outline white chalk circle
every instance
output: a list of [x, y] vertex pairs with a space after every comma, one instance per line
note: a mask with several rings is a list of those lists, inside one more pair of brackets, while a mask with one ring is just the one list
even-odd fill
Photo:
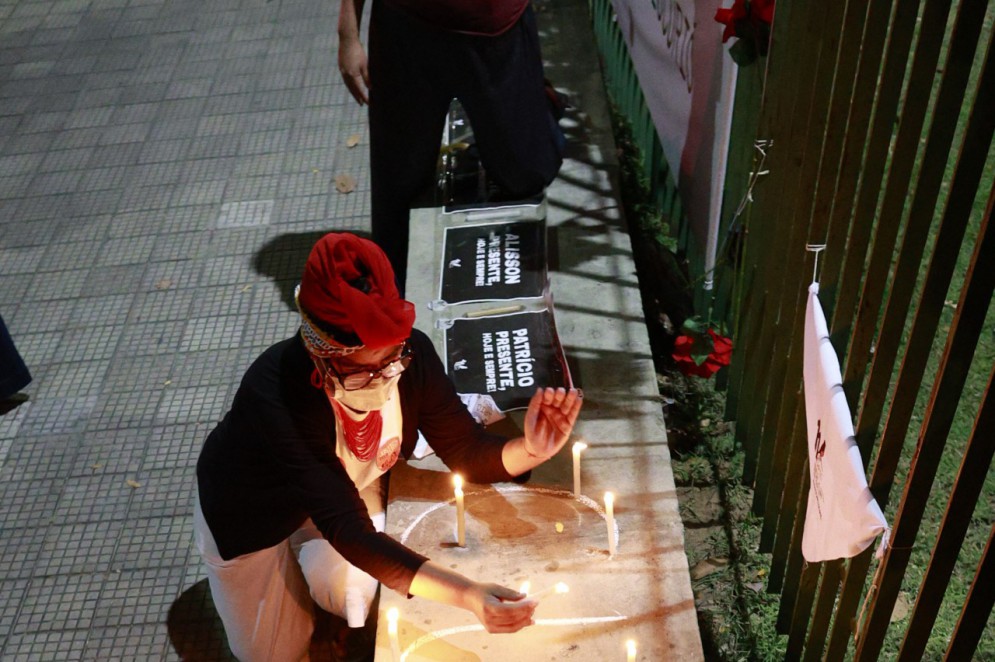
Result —
[[[583, 495], [575, 497], [572, 491], [524, 485], [496, 485], [465, 492], [466, 547], [456, 547], [456, 517], [455, 498], [429, 505], [415, 516], [399, 537], [401, 543], [432, 558], [436, 563], [453, 568], [465, 575], [516, 587], [524, 580], [530, 580], [534, 593], [563, 580], [571, 586], [569, 596], [550, 596], [542, 599], [536, 613], [535, 627], [566, 628], [621, 621], [627, 618], [598, 594], [604, 574], [614, 562], [608, 558], [608, 535], [605, 512], [597, 502]], [[423, 647], [464, 633], [483, 632], [483, 625], [471, 624], [426, 632], [404, 647], [400, 659], [405, 660]], [[619, 529], [616, 518], [613, 534], [619, 551]], [[503, 576], [495, 576], [495, 567], [502, 568]]]

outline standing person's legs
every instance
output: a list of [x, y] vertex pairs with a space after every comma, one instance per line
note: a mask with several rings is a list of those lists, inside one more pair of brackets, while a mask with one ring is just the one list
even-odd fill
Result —
[[405, 288], [409, 230], [408, 226], [410, 206], [417, 195], [433, 183], [447, 108], [455, 92], [447, 90], [445, 68], [452, 65], [445, 56], [444, 33], [434, 32], [378, 0], [373, 5], [370, 24], [369, 59], [371, 87], [369, 104], [372, 238], [384, 251], [392, 264], [402, 296]]
[[554, 179], [562, 162], [561, 148], [563, 137], [554, 117], [545, 90], [541, 50], [533, 11], [530, 6], [515, 25], [498, 37], [467, 37], [465, 58], [461, 58], [459, 98], [469, 117], [484, 168], [492, 179], [510, 194], [517, 197], [526, 197], [538, 194]]
[[277, 546], [225, 561], [218, 553], [214, 540], [203, 516], [198, 500], [195, 506], [194, 519], [195, 540], [204, 560], [214, 604], [223, 623], [232, 653], [242, 662], [294, 662], [307, 659], [313, 628], [313, 605], [308, 593], [308, 588], [289, 543], [285, 541]]

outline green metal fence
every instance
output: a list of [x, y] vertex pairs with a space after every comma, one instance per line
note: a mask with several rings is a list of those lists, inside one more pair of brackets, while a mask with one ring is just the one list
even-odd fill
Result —
[[[967, 660], [983, 637], [992, 640], [992, 515], [971, 518], [975, 503], [992, 499], [991, 464], [995, 434], [991, 381], [991, 318], [986, 322], [995, 283], [995, 245], [990, 220], [994, 201], [992, 136], [995, 129], [995, 48], [992, 44], [992, 3], [981, 0], [854, 0], [836, 3], [780, 2], [764, 77], [739, 75], [724, 217], [729, 218], [763, 149], [767, 174], [758, 180], [743, 218], [744, 250], [735, 266], [734, 319], [736, 350], [729, 376], [727, 411], [746, 454], [744, 479], [754, 486], [754, 511], [764, 519], [760, 550], [772, 554], [768, 590], [782, 594], [778, 629], [787, 635], [787, 659], [878, 659], [888, 636], [903, 661], [942, 655]], [[808, 484], [807, 449], [801, 379], [803, 314], [814, 262], [806, 244], [826, 245], [819, 268], [820, 295], [845, 375], [843, 387], [855, 416], [856, 441], [869, 472], [871, 490], [894, 526], [886, 555], [872, 575], [872, 549], [850, 560], [806, 565], [800, 552]], [[614, 24], [610, 0], [591, 0], [592, 14], [612, 95], [639, 133], [651, 182], [662, 188], [661, 206], [679, 212], [624, 43]], [[970, 566], [967, 595], [959, 621], [942, 638], [942, 652], [930, 638], [941, 610], [962, 609], [957, 598], [943, 600], [954, 567]], [[889, 622], [902, 587], [915, 596], [908, 622]], [[931, 536], [920, 535], [930, 498], [947, 506], [930, 529]], [[961, 459], [950, 454], [964, 454], [954, 478], [937, 488], [937, 467]], [[928, 551], [914, 576], [908, 572], [913, 550]], [[950, 435], [956, 416], [969, 418], [966, 434]], [[980, 378], [981, 388], [964, 391]]]

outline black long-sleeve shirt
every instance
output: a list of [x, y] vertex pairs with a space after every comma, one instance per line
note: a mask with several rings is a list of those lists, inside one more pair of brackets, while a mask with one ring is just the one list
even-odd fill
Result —
[[[374, 529], [360, 495], [335, 453], [335, 415], [324, 391], [311, 385], [312, 363], [298, 335], [269, 347], [248, 369], [236, 393], [231, 409], [207, 438], [198, 461], [197, 472], [201, 508], [224, 560], [276, 545], [287, 538], [310, 517], [323, 535], [349, 562], [404, 595], [418, 569], [426, 558]], [[410, 339], [414, 360], [398, 381], [403, 424], [401, 455], [408, 459], [416, 445], [418, 429], [447, 466], [461, 472], [470, 482], [487, 483], [511, 480], [500, 458], [505, 439], [487, 433], [471, 417], [455, 391], [429, 338], [415, 329]]]

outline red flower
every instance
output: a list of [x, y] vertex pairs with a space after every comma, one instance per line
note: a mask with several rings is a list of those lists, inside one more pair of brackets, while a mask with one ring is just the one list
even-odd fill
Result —
[[747, 9], [743, 0], [736, 0], [730, 9], [720, 8], [716, 11], [714, 20], [725, 25], [722, 37], [723, 44], [731, 37], [736, 36], [736, 22], [745, 19], [747, 15]]
[[686, 375], [694, 375], [706, 378], [710, 377], [722, 367], [729, 365], [733, 346], [730, 339], [715, 333], [712, 329], [708, 329], [709, 338], [699, 335], [681, 335], [676, 339], [672, 356], [679, 370]]

